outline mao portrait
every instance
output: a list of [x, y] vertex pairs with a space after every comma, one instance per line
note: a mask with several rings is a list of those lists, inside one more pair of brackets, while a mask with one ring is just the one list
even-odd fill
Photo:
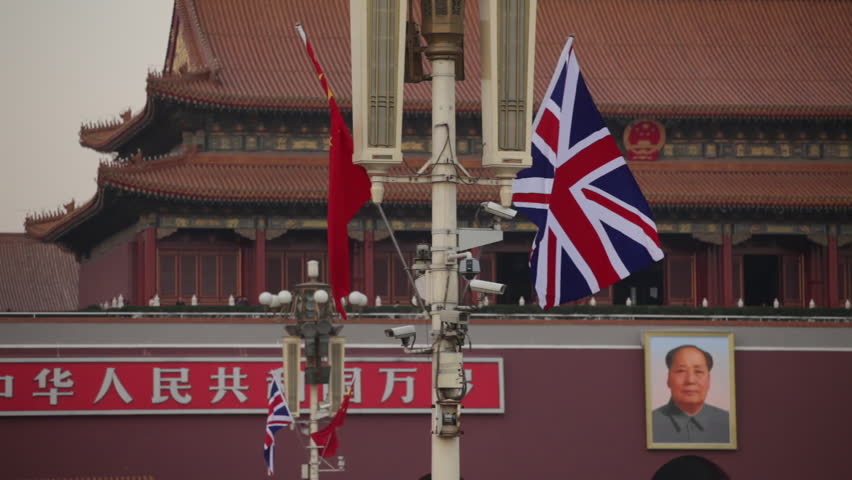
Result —
[[684, 449], [736, 449], [736, 438], [733, 334], [726, 332], [646, 332], [644, 338], [646, 394], [647, 448]]

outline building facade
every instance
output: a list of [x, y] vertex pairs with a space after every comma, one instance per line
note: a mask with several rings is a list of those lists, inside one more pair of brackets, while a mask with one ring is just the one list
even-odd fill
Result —
[[[775, 299], [786, 306], [839, 306], [852, 295], [852, 81], [849, 34], [842, 22], [849, 10], [844, 2], [789, 2], [782, 7], [751, 3], [654, 2], [648, 9], [630, 1], [581, 2], [539, 1], [536, 46], [536, 99], [541, 97], [567, 31], [573, 33], [589, 87], [653, 209], [666, 256], [663, 261], [595, 295], [598, 303], [700, 305], [705, 298], [710, 305], [771, 305]], [[260, 291], [281, 289], [301, 280], [306, 258], [324, 259], [328, 131], [327, 104], [293, 29], [283, 28], [303, 18], [343, 110], [349, 108], [349, 74], [347, 2], [291, 2], [279, 9], [257, 1], [236, 7], [225, 2], [177, 0], [163, 71], [149, 76], [147, 104], [140, 112], [124, 112], [115, 122], [81, 127], [81, 145], [111, 156], [98, 169], [98, 193], [83, 205], [68, 204], [58, 213], [26, 219], [27, 234], [74, 252], [80, 263], [80, 306], [96, 304], [120, 294], [142, 306], [157, 294], [165, 305], [196, 295], [202, 304], [224, 304], [231, 295], [255, 302]], [[350, 226], [353, 287], [386, 304], [409, 303], [413, 293], [375, 207], [366, 204]], [[482, 278], [509, 284], [508, 294], [490, 300], [506, 304], [533, 297], [526, 261], [535, 226], [521, 218], [503, 223], [505, 242], [481, 248]], [[491, 175], [478, 163], [482, 148], [476, 44], [471, 40], [465, 60], [467, 80], [458, 82], [457, 156], [473, 177]], [[423, 185], [390, 184], [383, 204], [407, 257], [429, 237], [430, 194]], [[404, 163], [393, 170], [394, 175], [413, 175], [430, 153], [429, 85], [411, 84], [405, 87]], [[460, 186], [460, 227], [479, 222], [478, 203], [499, 198], [495, 187]], [[478, 31], [476, 2], [467, 2], [467, 33], [474, 40]], [[821, 25], [819, 35], [810, 34], [815, 23]]]

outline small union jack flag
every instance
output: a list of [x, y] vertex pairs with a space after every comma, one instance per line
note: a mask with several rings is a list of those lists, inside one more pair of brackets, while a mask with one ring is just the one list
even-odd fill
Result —
[[280, 384], [280, 379], [281, 369], [271, 371], [272, 379], [269, 386], [268, 411], [264, 444], [264, 456], [267, 466], [269, 476], [274, 472], [273, 465], [273, 457], [274, 435], [280, 429], [293, 423], [294, 419], [291, 415], [286, 399], [283, 393], [283, 389]]
[[560, 56], [552, 79], [533, 123], [532, 148], [532, 166], [519, 172], [513, 183], [513, 204], [538, 226], [530, 257], [532, 277], [539, 304], [545, 309], [590, 295], [663, 258], [657, 231], [650, 209], [586, 87], [572, 46], [573, 38], [569, 38]]

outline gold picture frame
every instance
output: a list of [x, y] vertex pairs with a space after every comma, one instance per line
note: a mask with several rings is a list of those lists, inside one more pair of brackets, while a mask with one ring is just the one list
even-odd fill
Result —
[[649, 331], [644, 333], [643, 340], [645, 371], [646, 417], [646, 441], [648, 449], [706, 449], [735, 450], [737, 445], [734, 346], [734, 336], [732, 332], [675, 331]]

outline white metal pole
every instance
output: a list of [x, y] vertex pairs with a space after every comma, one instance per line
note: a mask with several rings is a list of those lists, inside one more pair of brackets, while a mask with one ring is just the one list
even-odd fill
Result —
[[[453, 164], [455, 153], [455, 60], [436, 58], [431, 60], [432, 70], [432, 156], [433, 163], [432, 202], [432, 261], [431, 270], [432, 330], [434, 335], [440, 331], [441, 325], [438, 309], [454, 310], [458, 303], [458, 278], [455, 263], [447, 264], [447, 255], [457, 247], [457, 184], [448, 180], [448, 176], [455, 176], [456, 170]], [[433, 480], [460, 480], [460, 444], [458, 436], [440, 437], [435, 430], [432, 435], [432, 463], [431, 472]], [[433, 406], [433, 428], [437, 429], [441, 424], [440, 409]], [[437, 355], [433, 353], [432, 377], [434, 381], [438, 374]], [[452, 351], [451, 347], [442, 343], [435, 347], [444, 351]], [[433, 405], [437, 405], [437, 395], [433, 388], [432, 397]]]
[[[318, 413], [318, 385], [314, 384], [310, 384], [310, 425], [309, 429], [312, 434], [318, 431], [317, 419]], [[310, 477], [309, 475], [310, 480], [319, 480], [319, 456], [318, 447], [311, 436], [310, 463]]]

